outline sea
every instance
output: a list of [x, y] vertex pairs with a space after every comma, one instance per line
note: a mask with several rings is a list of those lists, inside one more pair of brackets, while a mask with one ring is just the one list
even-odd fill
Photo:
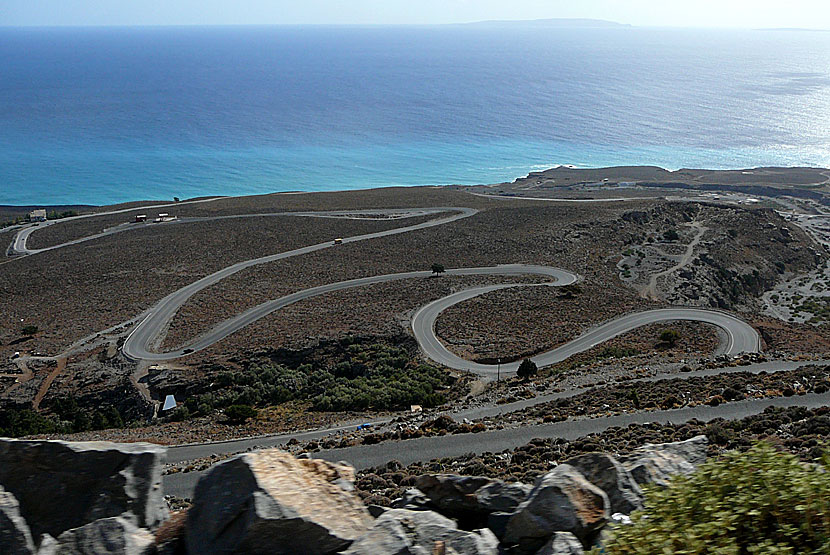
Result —
[[496, 183], [554, 166], [656, 165], [672, 169], [687, 167], [830, 166], [830, 33], [795, 30], [719, 30], [619, 27], [557, 27], [494, 25], [0, 28], [0, 205], [107, 204], [126, 201], [289, 191], [324, 191], [392, 186]]

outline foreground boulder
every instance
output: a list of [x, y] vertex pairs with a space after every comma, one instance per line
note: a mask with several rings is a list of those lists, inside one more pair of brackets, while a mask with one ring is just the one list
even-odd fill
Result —
[[510, 483], [490, 478], [443, 474], [419, 476], [414, 484], [443, 515], [468, 521], [486, 522], [490, 513], [501, 512], [512, 513], [527, 497], [532, 489], [529, 485], [518, 483]]
[[628, 515], [635, 510], [641, 509], [643, 501], [643, 492], [631, 475], [617, 460], [609, 455], [600, 453], [588, 453], [566, 461], [566, 463], [574, 467], [590, 482], [604, 491], [609, 499], [611, 513], [622, 513]]
[[34, 546], [30, 530], [26, 522], [20, 514], [19, 505], [15, 497], [11, 493], [4, 491], [0, 486], [0, 553], [11, 555], [27, 555], [34, 552]]
[[153, 543], [153, 536], [149, 531], [138, 528], [129, 521], [120, 517], [112, 517], [95, 521], [79, 528], [66, 531], [59, 536], [56, 541], [46, 548], [42, 545], [39, 555], [43, 555], [43, 550], [60, 555], [96, 555], [105, 553], [111, 555], [139, 555], [146, 554]]
[[572, 534], [568, 532], [555, 532], [545, 545], [535, 555], [582, 555], [584, 551], [582, 546], [578, 539]]
[[346, 554], [351, 555], [428, 555], [434, 552], [436, 544], [443, 544], [447, 554], [472, 555], [496, 555], [498, 551], [498, 539], [487, 528], [471, 532], [458, 529], [455, 522], [433, 511], [414, 511], [402, 509], [393, 509], [386, 512], [377, 519], [370, 530], [353, 544]]
[[620, 460], [624, 467], [629, 471], [636, 482], [641, 485], [650, 483], [663, 487], [667, 487], [672, 475], [689, 474], [700, 464], [706, 461], [707, 455], [708, 439], [702, 435], [681, 442], [658, 444], [646, 444]]
[[188, 513], [186, 540], [188, 552], [203, 555], [238, 552], [270, 554], [287, 553], [325, 554], [341, 551], [367, 532], [373, 521], [360, 499], [342, 486], [354, 483], [354, 472], [351, 467], [314, 459], [297, 459], [282, 451], [274, 449], [237, 456], [217, 465], [199, 480], [194, 494], [193, 505]]
[[414, 488], [410, 488], [405, 490], [402, 497], [395, 500], [390, 504], [390, 507], [396, 509], [421, 510], [433, 510], [436, 508], [425, 494], [418, 489]]
[[691, 464], [697, 466], [707, 461], [708, 438], [704, 435], [699, 435], [684, 441], [659, 444], [646, 444], [637, 451], [649, 451], [675, 455], [682, 458]]
[[572, 532], [585, 546], [609, 518], [609, 503], [607, 495], [602, 490], [585, 479], [577, 469], [567, 464], [560, 464], [550, 472], [538, 479], [527, 500], [522, 503], [508, 520], [505, 531], [504, 543], [508, 545], [517, 545], [524, 551], [535, 551], [557, 531]]
[[19, 504], [19, 512], [30, 528], [32, 537], [39, 539], [43, 533], [56, 538], [67, 530], [78, 528], [102, 518], [121, 516], [136, 526], [153, 529], [167, 516], [161, 484], [161, 474], [166, 448], [151, 444], [135, 443], [36, 441], [0, 439], [0, 485], [14, 496]]

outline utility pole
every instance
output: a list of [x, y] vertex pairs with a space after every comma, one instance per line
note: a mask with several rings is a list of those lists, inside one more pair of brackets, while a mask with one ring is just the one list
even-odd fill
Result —
[[497, 366], [497, 385], [500, 381], [500, 368], [501, 360], [499, 357], [497, 360], [498, 365]]

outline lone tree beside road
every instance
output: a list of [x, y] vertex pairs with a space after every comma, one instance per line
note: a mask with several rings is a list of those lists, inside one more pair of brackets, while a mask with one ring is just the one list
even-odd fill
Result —
[[445, 267], [441, 264], [437, 263], [433, 263], [431, 267], [431, 270], [434, 275], [437, 275], [445, 272]]
[[530, 358], [525, 358], [517, 369], [517, 376], [525, 380], [529, 379], [531, 376], [535, 376], [538, 371], [538, 367]]
[[37, 333], [39, 329], [38, 326], [34, 325], [27, 325], [22, 327], [21, 331], [24, 336], [29, 336], [27, 337], [33, 336]]

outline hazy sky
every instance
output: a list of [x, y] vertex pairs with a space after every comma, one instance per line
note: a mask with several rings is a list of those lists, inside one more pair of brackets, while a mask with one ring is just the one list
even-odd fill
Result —
[[201, 24], [324, 24], [453, 23], [497, 19], [594, 18], [646, 26], [742, 27], [798, 27], [830, 29], [830, 0], [0, 0], [0, 25], [178, 25]]

